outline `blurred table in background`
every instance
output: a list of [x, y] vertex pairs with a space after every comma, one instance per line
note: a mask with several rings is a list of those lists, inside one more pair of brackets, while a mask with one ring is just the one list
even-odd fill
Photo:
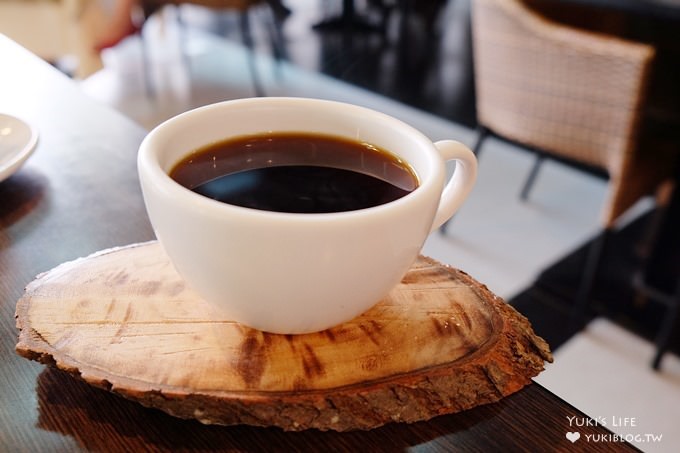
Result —
[[79, 78], [84, 78], [103, 67], [98, 53], [94, 49], [96, 31], [107, 23], [108, 17], [104, 2], [96, 0], [0, 0], [0, 33], [4, 34], [47, 61], [63, 65], [65, 69], [73, 71], [73, 75]]

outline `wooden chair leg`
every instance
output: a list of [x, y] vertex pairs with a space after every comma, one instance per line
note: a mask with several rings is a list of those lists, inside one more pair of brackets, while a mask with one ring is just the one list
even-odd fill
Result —
[[537, 154], [534, 163], [520, 194], [521, 201], [526, 201], [529, 195], [529, 193], [534, 184], [535, 180], [545, 158], [544, 154]]
[[489, 136], [490, 132], [487, 128], [483, 126], [479, 126], [477, 130], [477, 137], [472, 149], [473, 152], [478, 158], [480, 153], [482, 144], [485, 139]]
[[186, 33], [188, 32], [188, 28], [183, 16], [182, 11], [181, 5], [177, 5], [175, 9], [179, 43], [178, 44], [180, 52], [180, 56], [183, 63], [187, 69], [191, 69], [191, 61], [189, 57], [189, 53], [186, 45], [189, 41], [187, 38]]
[[677, 326], [680, 315], [680, 283], [679, 281], [674, 296], [668, 300], [669, 308], [656, 339], [656, 352], [652, 362], [652, 367], [655, 371], [659, 369], [663, 356], [668, 349], [669, 345]]
[[267, 28], [270, 45], [275, 62], [274, 69], [274, 74], [277, 80], [281, 80], [283, 75], [282, 66], [283, 61], [288, 58], [282, 26], [282, 19], [277, 14], [272, 6], [268, 1], [270, 16], [271, 26], [267, 26]]
[[277, 64], [287, 58], [286, 48], [284, 44], [285, 43], [281, 20], [276, 15], [272, 9], [271, 14], [272, 27], [267, 27], [269, 32], [270, 44]]
[[[486, 138], [491, 133], [488, 129], [483, 126], [479, 126], [477, 130], [477, 135], [475, 143], [472, 149], [473, 153], [478, 157], [483, 143]], [[452, 217], [448, 220], [440, 227], [439, 232], [444, 235], [446, 235], [448, 227], [454, 218]]]
[[579, 331], [585, 326], [593, 288], [599, 272], [601, 260], [608, 241], [611, 235], [611, 231], [608, 227], [597, 237], [593, 241], [588, 250], [586, 261], [576, 295], [569, 322], [569, 330], [575, 333]]
[[143, 17], [141, 27], [139, 31], [139, 36], [141, 48], [142, 68], [146, 94], [149, 99], [154, 99], [156, 96], [156, 92], [151, 73], [150, 54], [149, 46], [144, 37], [144, 25], [149, 18], [158, 11], [161, 10], [161, 6], [157, 3], [145, 0], [140, 0], [140, 6]]
[[143, 29], [139, 34], [141, 47], [142, 67], [145, 89], [148, 98], [153, 100], [156, 96], [156, 92], [155, 87], [153, 82], [153, 78], [151, 73], [152, 69], [150, 62], [150, 53], [149, 46], [144, 36]]
[[248, 10], [240, 12], [239, 20], [240, 30], [242, 39], [248, 51], [248, 64], [250, 68], [253, 84], [256, 96], [260, 97], [265, 96], [265, 93], [261, 83], [255, 59], [256, 59], [254, 43], [250, 26], [250, 19]]

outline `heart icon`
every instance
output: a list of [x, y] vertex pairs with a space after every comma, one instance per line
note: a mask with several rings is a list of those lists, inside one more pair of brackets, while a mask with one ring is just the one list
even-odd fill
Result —
[[566, 438], [573, 443], [577, 441], [581, 436], [579, 432], [567, 432], [566, 434]]

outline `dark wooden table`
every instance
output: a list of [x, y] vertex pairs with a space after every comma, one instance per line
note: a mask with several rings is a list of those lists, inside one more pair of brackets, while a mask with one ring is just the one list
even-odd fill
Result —
[[[94, 388], [59, 371], [16, 356], [15, 302], [22, 296], [24, 286], [38, 274], [61, 263], [109, 247], [149, 240], [154, 236], [145, 212], [135, 168], [136, 150], [146, 131], [125, 117], [87, 98], [71, 80], [0, 34], [0, 111], [25, 119], [41, 131], [37, 151], [18, 172], [0, 184], [0, 452], [76, 451], [81, 450], [134, 452], [175, 450], [284, 451], [399, 451], [413, 446], [422, 451], [633, 451], [630, 445], [614, 441], [587, 442], [586, 435], [612, 435], [600, 426], [570, 427], [569, 418], [585, 422], [585, 415], [535, 383], [498, 403], [412, 425], [393, 424], [368, 432], [341, 433], [310, 431], [297, 433], [243, 426], [227, 427], [205, 426], [193, 421], [180, 420]], [[566, 439], [567, 432], [580, 432], [581, 438], [574, 443]]]

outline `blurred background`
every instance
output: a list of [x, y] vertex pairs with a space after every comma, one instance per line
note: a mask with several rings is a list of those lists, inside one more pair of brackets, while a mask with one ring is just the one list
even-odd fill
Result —
[[479, 181], [470, 199], [446, 227], [430, 236], [422, 253], [468, 272], [530, 319], [537, 333], [549, 341], [557, 359], [535, 380], [592, 417], [635, 417], [638, 426], [609, 428], [622, 434], [663, 434], [663, 442], [636, 445], [646, 451], [677, 451], [680, 441], [676, 427], [680, 414], [680, 335], [677, 328], [680, 293], [680, 254], [677, 157], [680, 150], [680, 2], [673, 0], [356, 0], [290, 0], [276, 1], [208, 0], [183, 1], [139, 0], [125, 5], [126, 22], [117, 23], [124, 0], [0, 0], [0, 30], [74, 79], [88, 95], [120, 111], [148, 129], [183, 111], [217, 101], [254, 96], [300, 96], [333, 99], [367, 106], [398, 117], [420, 129], [433, 140], [455, 138], [476, 149], [480, 165]]

